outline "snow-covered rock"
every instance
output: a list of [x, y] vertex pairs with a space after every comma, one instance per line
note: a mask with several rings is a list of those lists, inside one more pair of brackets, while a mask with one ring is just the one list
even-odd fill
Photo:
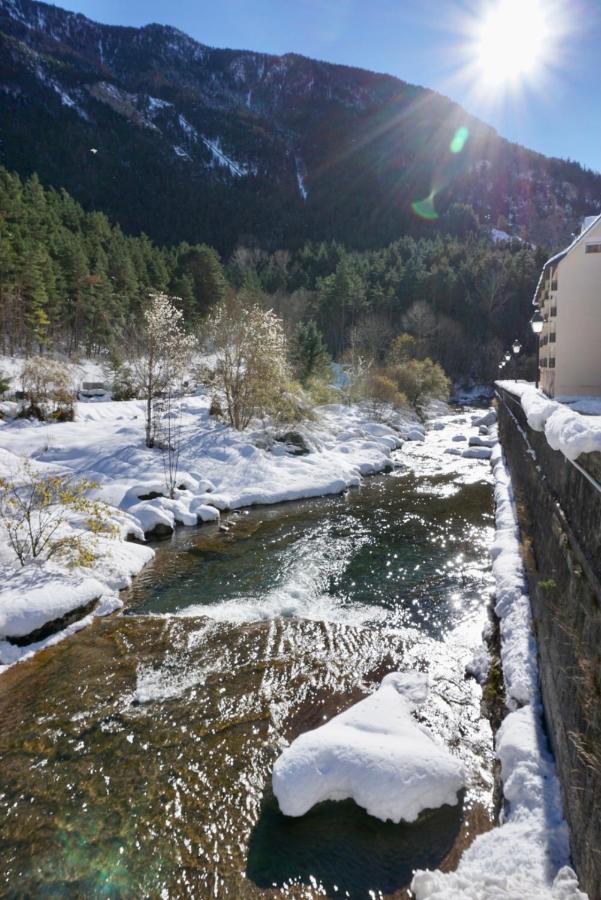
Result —
[[2, 595], [0, 603], [0, 639], [6, 637], [23, 637], [40, 628], [49, 622], [59, 619], [94, 600], [99, 599], [107, 588], [95, 577], [74, 575], [68, 581], [56, 574], [45, 577], [38, 566], [30, 571], [23, 569], [2, 586]]
[[465, 458], [469, 458], [482, 459], [486, 460], [491, 458], [492, 449], [488, 447], [474, 447], [472, 446], [462, 452], [462, 456]]
[[426, 678], [420, 673], [390, 673], [376, 692], [315, 730], [302, 734], [281, 754], [273, 769], [273, 789], [284, 815], [301, 816], [320, 801], [352, 798], [370, 814], [384, 820], [413, 822], [423, 810], [457, 803], [457, 793], [464, 785], [463, 765], [447, 749], [436, 742], [425, 728], [416, 723], [410, 714], [414, 706], [424, 701], [427, 694]]
[[496, 438], [491, 438], [479, 436], [471, 436], [469, 439], [469, 447], [484, 447], [491, 448], [495, 446], [497, 442]]
[[497, 420], [497, 415], [495, 410], [491, 408], [485, 415], [481, 416], [476, 416], [472, 417], [472, 421], [473, 425], [478, 426], [483, 426], [488, 427], [495, 424]]

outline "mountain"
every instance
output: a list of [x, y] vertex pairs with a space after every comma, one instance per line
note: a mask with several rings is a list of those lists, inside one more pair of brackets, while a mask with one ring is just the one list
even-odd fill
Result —
[[601, 211], [601, 176], [569, 161], [550, 159], [509, 142], [444, 96], [386, 75], [312, 60], [291, 53], [284, 56], [211, 48], [170, 27], [152, 24], [139, 29], [101, 25], [77, 14], [31, 0], [0, 0], [0, 163], [24, 176], [36, 171], [44, 184], [66, 188], [88, 209], [102, 209], [129, 232], [144, 231], [161, 243], [206, 241], [227, 254], [239, 243], [273, 248], [297, 246], [305, 240], [337, 240], [357, 248], [379, 247], [405, 233], [422, 236], [446, 224], [445, 211], [453, 202], [471, 203], [483, 224], [499, 227], [528, 241], [553, 245], [564, 243], [583, 215]]

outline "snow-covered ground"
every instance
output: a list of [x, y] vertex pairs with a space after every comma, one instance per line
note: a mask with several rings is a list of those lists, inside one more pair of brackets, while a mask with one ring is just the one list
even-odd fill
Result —
[[[498, 386], [519, 398], [531, 429], [544, 433], [548, 442], [552, 449], [561, 451], [569, 460], [576, 460], [582, 453], [601, 452], [601, 400], [597, 398], [581, 398], [577, 400], [568, 397], [563, 401], [549, 399], [531, 383], [511, 381], [497, 381]], [[576, 406], [581, 410], [576, 412]]]
[[209, 396], [189, 396], [181, 401], [182, 436], [178, 488], [173, 499], [156, 494], [166, 494], [163, 453], [144, 446], [144, 405], [142, 401], [77, 403], [74, 423], [42, 424], [34, 421], [6, 420], [0, 423], [0, 474], [18, 477], [24, 457], [43, 470], [67, 472], [98, 482], [94, 497], [108, 504], [119, 535], [95, 537], [95, 561], [85, 569], [69, 569], [56, 559], [43, 563], [30, 563], [21, 568], [5, 540], [0, 541], [3, 588], [0, 594], [0, 664], [8, 664], [31, 651], [8, 643], [3, 636], [20, 637], [98, 598], [103, 612], [120, 604], [118, 593], [152, 556], [152, 549], [126, 540], [128, 536], [140, 540], [158, 526], [168, 531], [178, 524], [190, 525], [218, 519], [223, 510], [337, 493], [360, 483], [362, 477], [392, 466], [391, 454], [405, 439], [420, 440], [425, 429], [412, 414], [397, 415], [391, 425], [374, 421], [365, 409], [336, 405], [319, 408], [314, 420], [295, 429], [310, 452], [295, 456], [295, 444], [275, 440], [279, 433], [269, 428], [239, 433], [209, 416]]

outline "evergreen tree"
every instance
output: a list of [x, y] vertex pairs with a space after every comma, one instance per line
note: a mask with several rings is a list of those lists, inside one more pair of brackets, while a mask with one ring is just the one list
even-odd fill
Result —
[[296, 332], [293, 349], [293, 357], [299, 381], [304, 385], [312, 378], [318, 376], [323, 373], [330, 359], [321, 333], [313, 319], [305, 323], [300, 323]]

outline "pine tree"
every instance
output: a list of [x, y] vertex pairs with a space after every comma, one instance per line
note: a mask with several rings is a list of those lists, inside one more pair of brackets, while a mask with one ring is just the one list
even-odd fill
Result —
[[295, 337], [293, 351], [293, 358], [298, 378], [304, 386], [312, 378], [321, 375], [327, 366], [330, 359], [321, 333], [313, 319], [305, 323], [299, 324]]

